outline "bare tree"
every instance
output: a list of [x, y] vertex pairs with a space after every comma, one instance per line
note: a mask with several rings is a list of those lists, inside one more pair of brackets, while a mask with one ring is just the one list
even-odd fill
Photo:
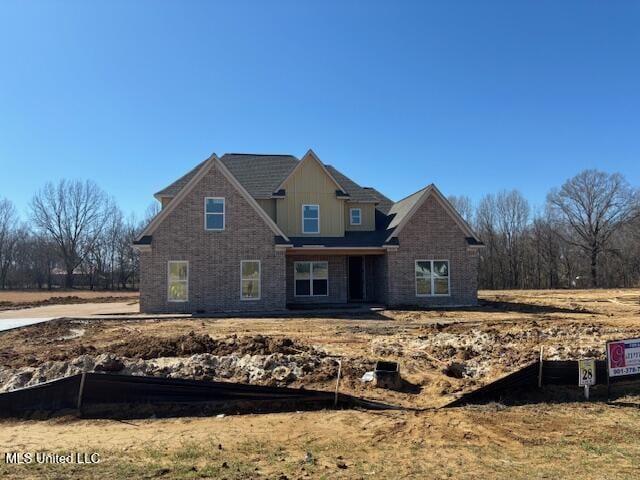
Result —
[[519, 191], [514, 190], [510, 191], [500, 191], [496, 197], [496, 214], [498, 230], [507, 262], [507, 269], [509, 278], [508, 282], [508, 286], [518, 288], [522, 287], [522, 278], [523, 262], [522, 258], [524, 237], [528, 223], [530, 211], [529, 204]]
[[65, 286], [70, 289], [73, 285], [73, 277], [74, 271], [88, 255], [99, 238], [105, 227], [105, 222], [113, 206], [112, 202], [104, 192], [92, 181], [62, 180], [56, 185], [50, 182], [35, 194], [30, 205], [33, 225], [52, 238], [58, 248], [66, 273]]
[[142, 223], [143, 223], [141, 230], [145, 228], [161, 210], [160, 203], [155, 201], [147, 206]]
[[487, 194], [481, 200], [477, 208], [475, 225], [478, 232], [487, 247], [485, 252], [481, 253], [481, 266], [479, 274], [479, 282], [483, 287], [492, 289], [497, 287], [497, 275], [495, 270], [496, 258], [498, 257], [497, 246], [496, 217], [496, 204], [494, 194]]
[[569, 224], [574, 235], [568, 239], [565, 235], [565, 241], [578, 247], [588, 254], [590, 261], [591, 286], [598, 287], [598, 256], [605, 251], [612, 236], [620, 226], [631, 219], [637, 213], [638, 194], [627, 182], [622, 175], [617, 173], [611, 174], [595, 170], [585, 170], [567, 181], [558, 189], [551, 190], [547, 198], [548, 204]]
[[473, 214], [473, 206], [471, 200], [468, 196], [462, 195], [458, 196], [452, 195], [448, 197], [449, 201], [456, 210], [466, 222], [471, 223]]
[[0, 199], [0, 288], [5, 288], [7, 280], [8, 270], [12, 263], [17, 243], [19, 238], [18, 229], [18, 216], [13, 203], [6, 199]]

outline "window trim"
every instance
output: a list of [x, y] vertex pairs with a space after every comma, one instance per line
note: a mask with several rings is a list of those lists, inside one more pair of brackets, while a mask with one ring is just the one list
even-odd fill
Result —
[[[349, 211], [350, 225], [362, 225], [362, 209], [360, 208], [350, 208]], [[358, 218], [359, 220], [356, 224], [353, 220], [353, 213], [354, 211], [358, 211]]]
[[[262, 288], [261, 275], [262, 271], [261, 266], [261, 260], [255, 259], [240, 260], [240, 301], [256, 301], [261, 300]], [[258, 297], [243, 297], [243, 280], [244, 282], [243, 273], [243, 264], [247, 262], [258, 262], [258, 269], [259, 273], [258, 280]]]
[[[320, 205], [318, 204], [302, 204], [301, 211], [302, 222], [301, 227], [302, 234], [319, 234], [320, 232]], [[305, 231], [305, 220], [304, 213], [305, 207], [317, 207], [318, 216], [317, 221], [317, 231], [315, 231], [309, 232]]]
[[[226, 226], [226, 201], [225, 197], [204, 197], [204, 231], [224, 231]], [[221, 214], [223, 220], [222, 224], [222, 228], [207, 228], [207, 215], [220, 215], [220, 213], [213, 213], [207, 212], [207, 201], [211, 199], [212, 200], [222, 200], [223, 210]]]
[[[414, 262], [414, 281], [415, 297], [451, 297], [451, 263], [449, 259], [416, 259]], [[419, 294], [418, 291], [417, 274], [416, 276], [417, 266], [418, 262], [431, 262], [431, 294]], [[433, 275], [434, 267], [434, 262], [447, 262], [448, 269], [448, 273], [447, 277], [448, 283], [447, 294], [439, 294], [435, 293], [435, 276]]]
[[[189, 278], [190, 268], [189, 261], [185, 260], [169, 260], [167, 263], [167, 302], [176, 303], [184, 303], [189, 301]], [[170, 288], [171, 284], [170, 273], [171, 264], [176, 264], [178, 263], [185, 263], [187, 267], [186, 281], [180, 280], [177, 282], [184, 282], [186, 285], [186, 299], [172, 299], [170, 295]]]
[[[319, 260], [315, 261], [311, 260], [309, 261], [298, 261], [294, 262], [294, 297], [312, 298], [315, 297], [329, 297], [329, 266], [328, 261], [323, 260]], [[323, 295], [314, 295], [313, 292], [313, 268], [314, 267], [310, 266], [310, 276], [309, 280], [310, 284], [310, 295], [297, 294], [297, 271], [296, 266], [299, 264], [304, 264], [306, 263], [311, 265], [314, 263], [322, 263], [326, 264], [327, 277], [326, 279], [322, 278], [317, 280], [326, 280], [327, 284], [327, 293]]]

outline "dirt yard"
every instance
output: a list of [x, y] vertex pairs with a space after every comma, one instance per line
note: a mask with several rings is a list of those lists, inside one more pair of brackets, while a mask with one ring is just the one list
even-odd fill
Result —
[[137, 301], [139, 297], [138, 292], [126, 291], [100, 291], [78, 290], [34, 290], [30, 291], [18, 290], [0, 290], [0, 311], [5, 310], [28, 308], [49, 305], [70, 304], [93, 303], [120, 302], [129, 300], [132, 301]]
[[[547, 403], [519, 406], [492, 405], [438, 410], [458, 396], [536, 359], [542, 346], [548, 359], [576, 359], [583, 356], [603, 358], [605, 340], [640, 335], [640, 290], [633, 290], [527, 291], [481, 292], [482, 306], [460, 310], [412, 311], [382, 311], [369, 314], [306, 318], [56, 321], [0, 334], [0, 390], [10, 390], [86, 369], [255, 383], [330, 390], [334, 388], [337, 369], [333, 356], [343, 359], [342, 392], [424, 410], [399, 412], [334, 411], [198, 418], [113, 421], [89, 421], [67, 417], [38, 421], [0, 421], [0, 445], [3, 451], [98, 451], [102, 457], [100, 465], [22, 466], [0, 464], [1, 478], [231, 478], [512, 478], [636, 478], [640, 460], [640, 413], [637, 395], [620, 398], [614, 403]], [[378, 358], [398, 361], [405, 383], [400, 391], [381, 390], [359, 380]]]

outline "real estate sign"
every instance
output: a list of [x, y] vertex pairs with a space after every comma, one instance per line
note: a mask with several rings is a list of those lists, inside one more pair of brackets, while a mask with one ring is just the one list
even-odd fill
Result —
[[615, 377], [640, 374], [640, 338], [631, 339], [607, 342], [607, 364], [608, 372], [610, 377]]

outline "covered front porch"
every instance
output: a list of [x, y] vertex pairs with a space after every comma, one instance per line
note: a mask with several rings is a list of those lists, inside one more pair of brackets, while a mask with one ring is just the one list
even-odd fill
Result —
[[383, 303], [386, 296], [386, 259], [385, 250], [380, 248], [348, 249], [310, 248], [290, 248], [286, 254], [286, 272], [287, 306], [293, 308], [302, 305], [341, 305], [369, 303]]

